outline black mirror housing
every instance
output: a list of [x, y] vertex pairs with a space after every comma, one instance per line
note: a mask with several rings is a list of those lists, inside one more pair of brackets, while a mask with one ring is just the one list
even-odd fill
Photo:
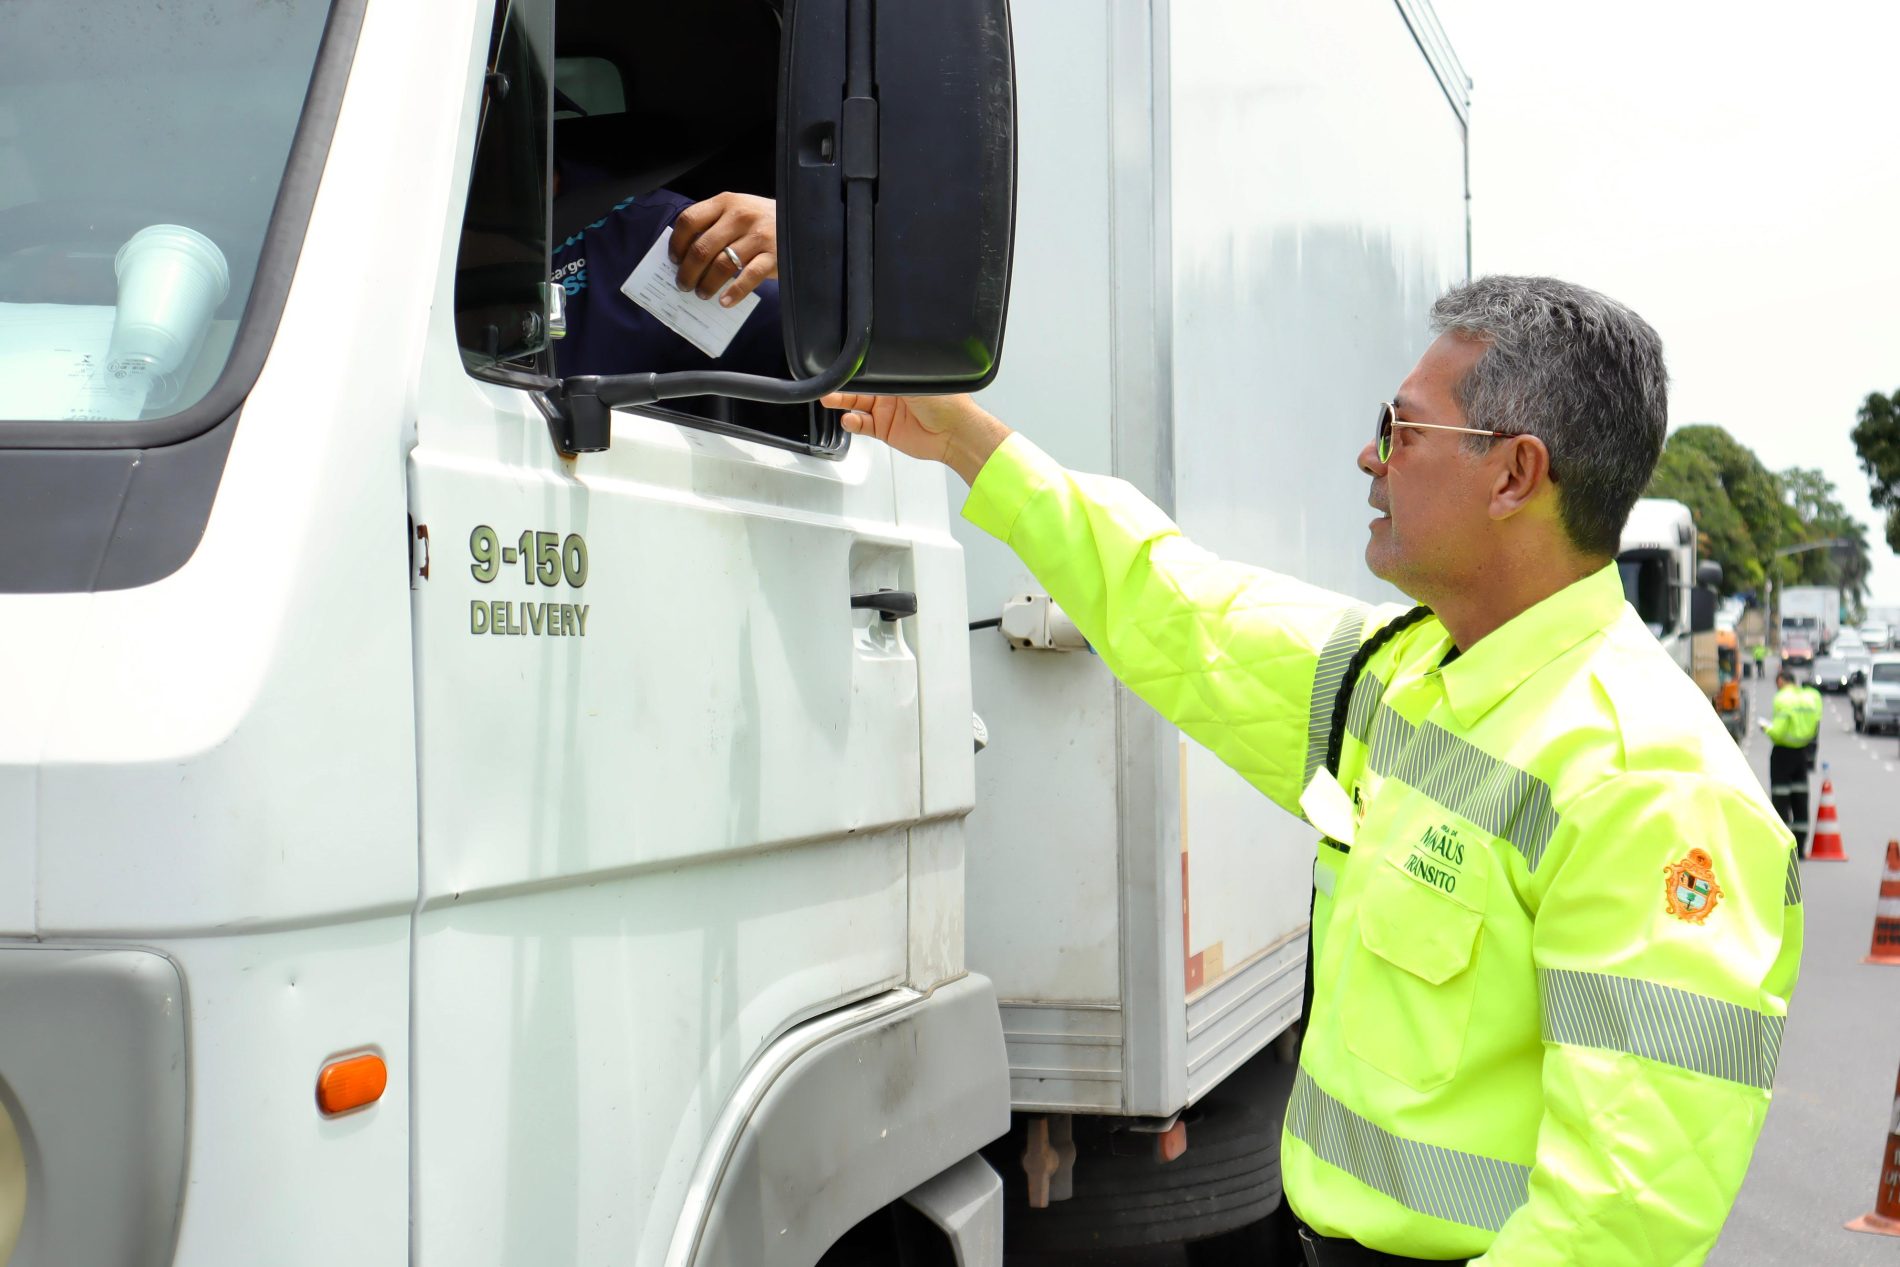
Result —
[[545, 403], [562, 452], [599, 452], [611, 443], [611, 408], [699, 394], [783, 404], [810, 402], [845, 386], [886, 393], [932, 394], [974, 390], [990, 383], [999, 367], [1013, 245], [1016, 167], [1014, 78], [1008, 0], [786, 0], [781, 51], [777, 218], [781, 313], [792, 380], [714, 370], [568, 377], [555, 384]]
[[1717, 597], [1713, 589], [1697, 588], [1690, 593], [1690, 633], [1697, 634], [1712, 632], [1716, 626], [1716, 613]]
[[[782, 44], [778, 192], [779, 265], [786, 350], [794, 375], [817, 375], [834, 362], [848, 342], [846, 180], [875, 179], [871, 336], [852, 388], [921, 394], [974, 390], [990, 383], [999, 368], [1012, 258], [1016, 187], [1015, 89], [1008, 0], [935, 0], [922, 4], [881, 0], [787, 0]], [[847, 27], [869, 13], [876, 96], [847, 96]]]
[[1719, 592], [1723, 578], [1723, 571], [1720, 563], [1713, 560], [1704, 560], [1697, 565], [1696, 582], [1698, 587]]

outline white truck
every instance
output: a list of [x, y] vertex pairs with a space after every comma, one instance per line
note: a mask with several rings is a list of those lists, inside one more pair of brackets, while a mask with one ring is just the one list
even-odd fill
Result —
[[1784, 642], [1791, 637], [1804, 640], [1813, 655], [1821, 655], [1831, 648], [1840, 631], [1841, 604], [1839, 591], [1833, 586], [1795, 586], [1782, 589], [1779, 598], [1780, 628]]
[[1642, 498], [1635, 503], [1622, 531], [1617, 563], [1626, 598], [1678, 666], [1696, 682], [1738, 743], [1745, 734], [1750, 699], [1741, 679], [1740, 649], [1734, 623], [1718, 629], [1717, 592], [1721, 583], [1721, 565], [1712, 560], [1698, 561], [1698, 534], [1691, 508], [1674, 499]]
[[1634, 504], [1621, 535], [1617, 564], [1627, 599], [1685, 673], [1696, 672], [1695, 637], [1716, 629], [1716, 589], [1720, 583], [1720, 565], [1712, 561], [1697, 562], [1698, 538], [1692, 510], [1684, 503], [1670, 499], [1642, 498]]
[[[950, 389], [996, 375], [1006, 297], [1010, 358], [986, 400], [1068, 462], [1134, 479], [1207, 545], [1366, 595], [1360, 432], [1424, 345], [1431, 298], [1466, 274], [1465, 81], [1426, 2], [1017, 5], [994, 0], [711, 0], [605, 6], [570, 0], [17, 1], [0, 52], [0, 979], [0, 1263], [117, 1264], [638, 1262], [642, 1264], [999, 1263], [1004, 1246], [1220, 1241], [1278, 1206], [1277, 1125], [1304, 950], [1311, 837], [1129, 698], [1085, 651], [1023, 650], [971, 622], [1038, 610], [1033, 583], [1001, 548], [956, 528], [942, 474], [846, 439], [810, 399], [833, 381]], [[797, 385], [560, 376], [549, 248], [627, 193], [777, 193], [787, 351]], [[1172, 1192], [1157, 1214], [1115, 1192]], [[973, 754], [973, 705], [992, 741]]]
[[[1123, 476], [1166, 508], [1198, 544], [1378, 602], [1398, 597], [1364, 569], [1367, 478], [1354, 465], [1379, 409], [1429, 341], [1429, 303], [1467, 273], [1464, 75], [1427, 5], [1224, 2], [1169, 6], [1162, 25], [1142, 5], [1018, 4], [1023, 183], [1007, 363], [983, 403], [1072, 468]], [[977, 634], [971, 652], [974, 699], [991, 741], [976, 763], [976, 808], [968, 821], [968, 955], [1000, 996], [1015, 1108], [1007, 1230], [1012, 1249], [1125, 1248], [1226, 1227], [1277, 1202], [1278, 1097], [1291, 1082], [1290, 1041], [1301, 1003], [1314, 836], [1127, 693], [1086, 650], [1016, 649], [1006, 638]], [[972, 620], [1033, 614], [1039, 587], [1011, 552], [963, 524]], [[1039, 1208], [1014, 1159], [1049, 1135], [1075, 1139], [1071, 1197]], [[1109, 72], [1037, 79], [1028, 72], [1040, 50]], [[1162, 1167], [1149, 1160], [1184, 1125], [1187, 1153]], [[1078, 190], [1102, 191], [1103, 207], [1078, 216]]]

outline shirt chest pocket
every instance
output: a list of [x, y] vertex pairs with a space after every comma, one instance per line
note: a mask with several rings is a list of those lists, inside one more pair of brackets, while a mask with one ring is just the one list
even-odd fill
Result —
[[1453, 1078], [1462, 1056], [1475, 993], [1476, 965], [1488, 875], [1485, 854], [1474, 850], [1457, 868], [1419, 848], [1374, 861], [1359, 896], [1355, 934], [1337, 1003], [1345, 1046], [1357, 1059], [1419, 1091], [1430, 1091]]

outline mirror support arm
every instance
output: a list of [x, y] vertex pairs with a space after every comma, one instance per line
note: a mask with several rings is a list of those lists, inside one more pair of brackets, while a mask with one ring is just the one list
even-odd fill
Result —
[[[846, 191], [848, 236], [846, 324], [850, 337], [834, 362], [818, 375], [789, 380], [725, 371], [694, 371], [563, 378], [558, 399], [579, 418], [597, 412], [604, 427], [605, 413], [613, 408], [697, 395], [716, 395], [775, 404], [808, 403], [844, 385], [858, 370], [868, 349], [871, 334], [872, 264], [872, 193], [869, 181], [853, 181]], [[572, 451], [594, 451], [583, 447]]]
[[726, 371], [699, 371], [565, 377], [550, 398], [558, 447], [567, 454], [604, 451], [610, 446], [612, 408], [698, 395], [716, 395], [773, 404], [806, 404], [844, 386], [859, 370], [869, 349], [872, 329], [874, 234], [874, 185], [876, 177], [877, 123], [873, 86], [870, 0], [850, 0], [848, 22], [845, 133], [840, 139], [840, 155], [856, 155], [841, 168], [846, 204], [846, 267], [845, 342], [834, 362], [817, 375], [788, 380]]

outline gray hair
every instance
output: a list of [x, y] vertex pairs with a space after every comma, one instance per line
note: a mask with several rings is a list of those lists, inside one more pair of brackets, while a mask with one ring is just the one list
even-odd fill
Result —
[[[1487, 348], [1454, 392], [1470, 427], [1537, 436], [1548, 449], [1561, 522], [1576, 548], [1589, 555], [1615, 555], [1629, 511], [1647, 486], [1662, 450], [1667, 427], [1667, 378], [1660, 338], [1651, 326], [1625, 306], [1587, 288], [1545, 277], [1486, 276], [1449, 290], [1431, 308], [1432, 330], [1481, 340]], [[1492, 442], [1474, 438], [1477, 448]]]

